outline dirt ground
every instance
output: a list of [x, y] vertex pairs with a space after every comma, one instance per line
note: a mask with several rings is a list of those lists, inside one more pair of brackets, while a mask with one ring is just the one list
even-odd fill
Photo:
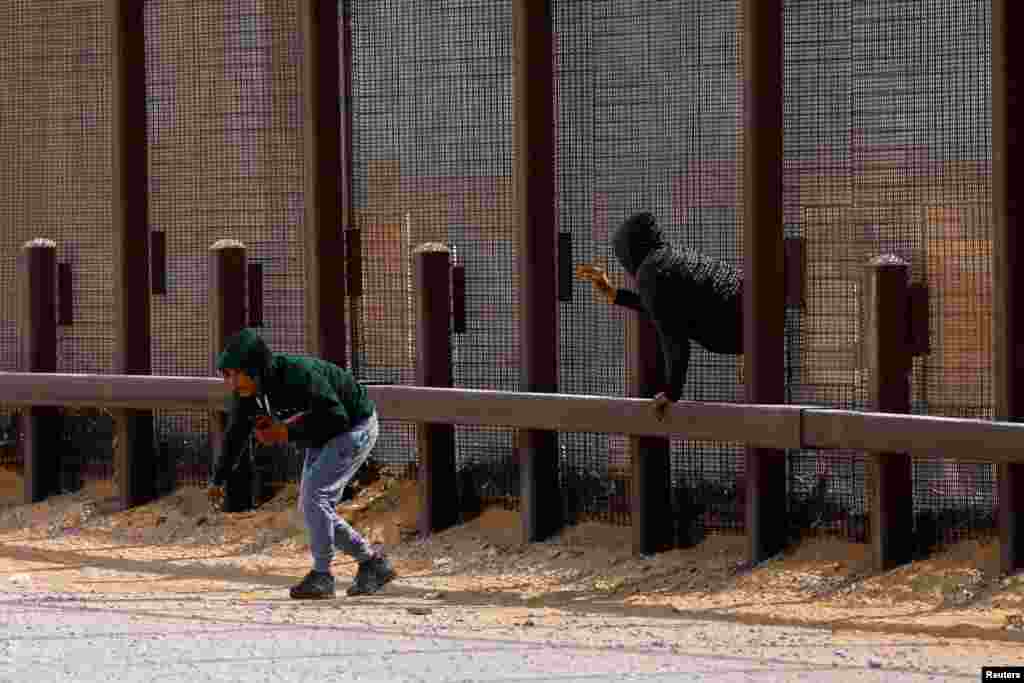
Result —
[[[1024, 575], [998, 576], [999, 542], [967, 542], [926, 560], [883, 573], [872, 572], [866, 546], [826, 538], [808, 540], [780, 557], [753, 568], [743, 565], [743, 536], [712, 535], [698, 547], [641, 558], [631, 556], [629, 528], [584, 522], [543, 543], [521, 544], [518, 513], [492, 507], [470, 522], [423, 540], [415, 537], [416, 483], [386, 475], [358, 490], [352, 500], [339, 506], [339, 512], [375, 542], [387, 547], [406, 588], [447, 604], [507, 606], [512, 614], [523, 608], [589, 610], [615, 614], [674, 613], [745, 623], [824, 627], [833, 630], [1007, 641], [1024, 640]], [[279, 593], [310, 566], [305, 531], [295, 508], [296, 487], [289, 486], [253, 513], [225, 514], [211, 508], [203, 489], [183, 489], [150, 504], [118, 513], [98, 488], [32, 505], [0, 505], [0, 582], [68, 592], [119, 594], [229, 590], [247, 577]], [[338, 557], [335, 571], [341, 578], [355, 570], [348, 558]]]

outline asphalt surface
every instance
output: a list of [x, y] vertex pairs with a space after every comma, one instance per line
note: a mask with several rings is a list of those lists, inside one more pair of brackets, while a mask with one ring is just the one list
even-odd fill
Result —
[[[261, 619], [256, 609], [252, 619], [208, 621], [117, 610], [75, 594], [45, 594], [13, 591], [0, 593], [0, 682], [56, 682], [99, 681], [110, 683], [177, 681], [200, 683], [227, 681], [261, 682], [266, 681], [512, 682], [713, 681], [910, 681], [977, 680], [976, 676], [955, 677], [853, 664], [813, 664], [739, 656], [711, 656], [665, 648], [594, 647], [505, 639], [486, 639], [443, 634], [427, 634], [349, 623], [320, 625], [272, 623]], [[764, 638], [767, 630], [760, 626], [757, 637]]]

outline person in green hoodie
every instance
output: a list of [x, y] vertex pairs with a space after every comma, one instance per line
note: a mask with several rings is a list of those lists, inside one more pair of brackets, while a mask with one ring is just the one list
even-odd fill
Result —
[[241, 451], [254, 430], [258, 441], [264, 445], [294, 442], [306, 446], [298, 503], [309, 534], [313, 568], [289, 593], [295, 599], [333, 598], [336, 584], [330, 567], [337, 547], [360, 563], [354, 580], [347, 592], [348, 596], [374, 593], [397, 576], [389, 560], [335, 512], [345, 486], [367, 459], [379, 435], [376, 408], [363, 387], [348, 370], [316, 357], [273, 353], [255, 330], [246, 328], [231, 337], [217, 360], [217, 366], [231, 390], [227, 423], [221, 451], [211, 482], [215, 496], [220, 491], [236, 466]]

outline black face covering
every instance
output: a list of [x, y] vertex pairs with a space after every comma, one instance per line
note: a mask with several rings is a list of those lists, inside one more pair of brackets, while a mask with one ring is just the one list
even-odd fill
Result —
[[631, 275], [635, 276], [641, 264], [651, 251], [663, 247], [664, 243], [661, 230], [652, 214], [642, 211], [631, 216], [620, 225], [616, 231], [613, 238], [614, 251], [624, 269]]

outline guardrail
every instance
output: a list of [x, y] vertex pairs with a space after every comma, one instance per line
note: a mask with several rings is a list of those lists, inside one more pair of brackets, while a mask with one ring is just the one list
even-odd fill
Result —
[[[369, 385], [366, 390], [378, 407], [380, 418], [432, 424], [487, 426], [567, 432], [586, 432], [743, 443], [750, 446], [775, 449], [849, 449], [906, 453], [992, 463], [1024, 463], [1024, 423], [833, 409], [797, 404], [772, 405], [680, 401], [667, 408], [664, 421], [655, 419], [648, 399], [396, 385]], [[228, 391], [220, 378], [191, 377], [0, 372], [0, 403], [11, 407], [86, 406], [117, 410], [223, 410]]]
[[[429, 430], [441, 425], [470, 425], [567, 432], [619, 433], [631, 436], [733, 442], [741, 442], [756, 449], [854, 449], [872, 452], [878, 464], [915, 454], [991, 463], [1024, 463], [1024, 424], [994, 421], [874, 412], [843, 411], [811, 406], [726, 403], [678, 402], [669, 407], [662, 421], [655, 418], [648, 399], [393, 385], [371, 385], [366, 388], [383, 419], [415, 422]], [[20, 407], [89, 406], [121, 411], [192, 409], [215, 412], [223, 409], [227, 393], [223, 382], [216, 378], [34, 373], [0, 373], [0, 403]], [[454, 462], [437, 456], [436, 435], [421, 438], [421, 529], [427, 533], [454, 523], [453, 498], [444, 496], [454, 488]], [[901, 521], [883, 517], [893, 511], [877, 509], [885, 495], [875, 493], [871, 527], [898, 538]], [[546, 494], [524, 485], [523, 499]], [[875, 473], [876, 486], [885, 489], [884, 468]], [[638, 524], [664, 524], [641, 515]], [[879, 549], [879, 564], [893, 563]], [[635, 457], [644, 458], [644, 450], [638, 449]], [[441, 451], [448, 450], [448, 442], [442, 442]], [[748, 513], [759, 508], [748, 504]], [[435, 495], [424, 492], [430, 486]]]
[[[524, 541], [540, 540], [558, 528], [561, 511], [554, 432], [584, 432], [629, 435], [633, 486], [634, 552], [651, 553], [665, 548], [671, 530], [669, 438], [746, 444], [745, 521], [750, 559], [754, 562], [779, 549], [787, 528], [785, 449], [851, 449], [867, 451], [872, 470], [869, 517], [875, 564], [883, 568], [908, 560], [914, 523], [911, 454], [1000, 463], [1000, 527], [1004, 567], [1014, 568], [1024, 549], [1015, 500], [1024, 490], [1019, 464], [1024, 463], [1024, 424], [909, 414], [910, 337], [907, 326], [907, 264], [893, 258], [874, 259], [867, 267], [865, 355], [873, 412], [861, 412], [802, 405], [682, 402], [670, 406], [663, 421], [656, 419], [649, 399], [452, 388], [451, 345], [451, 261], [444, 245], [428, 244], [417, 248], [415, 256], [417, 303], [416, 386], [374, 385], [366, 387], [382, 418], [418, 424], [419, 529], [424, 535], [458, 522], [454, 425], [507, 427], [518, 430], [517, 453], [520, 470], [520, 504]], [[165, 377], [142, 374], [94, 375], [55, 373], [56, 351], [50, 278], [53, 262], [53, 244], [26, 244], [25, 301], [24, 372], [0, 373], [0, 404], [26, 407], [22, 442], [26, 499], [34, 501], [49, 495], [56, 463], [51, 435], [59, 432], [58, 406], [92, 406], [117, 411], [118, 494], [124, 505], [138, 504], [153, 496], [153, 410], [197, 410], [212, 413], [211, 437], [217, 449], [227, 388], [220, 379], [209, 377]], [[211, 352], [221, 347], [227, 334], [244, 323], [227, 315], [242, 309], [243, 247], [217, 244], [211, 259], [214, 330]], [[629, 366], [636, 369], [629, 390], [633, 397], [650, 397], [661, 379], [656, 342], [649, 321], [632, 316]]]

